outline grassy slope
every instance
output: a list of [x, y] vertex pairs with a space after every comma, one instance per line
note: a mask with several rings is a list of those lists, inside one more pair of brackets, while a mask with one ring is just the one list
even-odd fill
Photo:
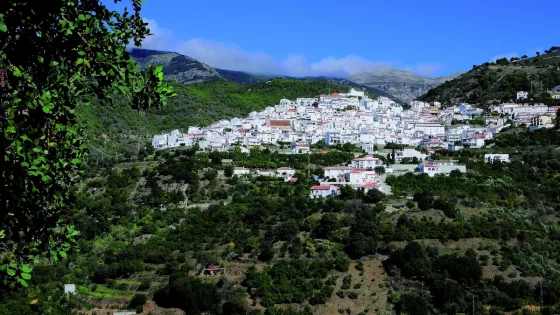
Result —
[[546, 89], [560, 84], [560, 71], [557, 70], [560, 63], [560, 52], [557, 52], [527, 59], [506, 65], [500, 65], [487, 63], [483, 65], [475, 67], [470, 71], [429, 91], [420, 100], [432, 102], [437, 101], [447, 104], [452, 104], [462, 102], [467, 102], [475, 104], [480, 104], [489, 103], [497, 101], [509, 101], [515, 97], [517, 91], [523, 90], [527, 91], [531, 91], [531, 81], [536, 91], [540, 83]]
[[269, 81], [244, 85], [226, 81], [215, 81], [186, 85], [172, 82], [178, 96], [170, 101], [169, 105], [164, 108], [150, 110], [146, 112], [139, 112], [132, 110], [125, 102], [118, 103], [113, 106], [95, 106], [81, 107], [79, 113], [80, 121], [87, 127], [90, 143], [98, 147], [103, 146], [104, 134], [114, 141], [109, 141], [108, 152], [135, 150], [138, 142], [137, 136], [145, 136], [144, 141], [149, 139], [150, 135], [160, 132], [175, 129], [185, 129], [189, 126], [204, 126], [221, 119], [245, 116], [252, 111], [262, 110], [267, 107], [276, 105], [283, 98], [294, 99], [298, 97], [311, 97], [324, 93], [344, 92], [348, 90], [348, 86], [317, 80], [274, 79]]

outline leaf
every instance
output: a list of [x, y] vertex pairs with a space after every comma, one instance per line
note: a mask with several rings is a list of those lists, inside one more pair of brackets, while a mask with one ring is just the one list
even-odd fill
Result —
[[50, 113], [50, 112], [54, 107], [54, 105], [53, 104], [49, 104], [42, 107], [42, 108], [45, 113]]
[[82, 58], [78, 58], [76, 62], [77, 65], [79, 65], [83, 63], [84, 63], [84, 59]]
[[75, 158], [71, 160], [72, 164], [81, 164], [82, 162], [82, 160], [78, 158]]
[[30, 269], [29, 265], [25, 264], [21, 266], [20, 269], [25, 273], [30, 273], [31, 271], [31, 267]]
[[83, 60], [83, 61], [85, 65], [89, 68], [91, 68], [89, 61], [86, 59]]
[[26, 280], [30, 280], [31, 278], [31, 274], [27, 273], [23, 273], [22, 272], [21, 277]]
[[16, 280], [23, 286], [26, 287], [28, 287], [28, 284], [25, 280], [21, 279]]
[[14, 276], [16, 273], [17, 272], [13, 269], [9, 268], [7, 270], [7, 274], [10, 276]]
[[62, 258], [66, 258], [67, 257], [67, 253], [63, 251], [60, 251], [59, 254]]
[[5, 24], [2, 22], [0, 22], [0, 31], [5, 32], [7, 32], [7, 28]]

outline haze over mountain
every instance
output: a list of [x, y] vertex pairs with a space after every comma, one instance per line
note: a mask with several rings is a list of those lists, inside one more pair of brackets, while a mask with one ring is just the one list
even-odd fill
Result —
[[[244, 84], [253, 84], [263, 80], [275, 77], [288, 77], [277, 75], [263, 75], [253, 74], [245, 72], [221, 69], [212, 67], [196, 59], [173, 52], [142, 49], [132, 49], [130, 53], [141, 67], [145, 67], [150, 63], [163, 66], [164, 75], [167, 79], [176, 81], [183, 84], [190, 84], [218, 80], [224, 80]], [[381, 96], [386, 96], [391, 98], [398, 102], [403, 102], [403, 100], [383, 90], [363, 85], [344, 78], [322, 76], [320, 77], [310, 77], [290, 77], [296, 79], [327, 81], [335, 84], [339, 84], [366, 90], [370, 93]]]
[[407, 102], [424, 94], [429, 90], [438, 86], [443, 83], [461, 75], [463, 71], [446, 76], [431, 78], [421, 76], [411, 71], [402, 70], [386, 66], [382, 66], [368, 72], [363, 72], [352, 75], [348, 79], [357, 83], [370, 87], [382, 90], [402, 100]]

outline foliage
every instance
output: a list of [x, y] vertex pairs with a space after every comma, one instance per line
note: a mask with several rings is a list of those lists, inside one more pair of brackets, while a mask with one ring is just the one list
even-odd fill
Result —
[[0, 42], [4, 43], [0, 56], [0, 122], [2, 150], [0, 149], [2, 194], [0, 198], [0, 229], [4, 235], [0, 245], [5, 252], [0, 263], [1, 277], [4, 283], [17, 281], [26, 287], [29, 276], [29, 264], [38, 254], [54, 259], [65, 258], [77, 233], [73, 228], [62, 221], [68, 210], [69, 187], [79, 179], [81, 166], [87, 153], [83, 130], [77, 124], [76, 111], [91, 103], [92, 98], [110, 101], [110, 96], [117, 92], [136, 109], [146, 109], [164, 104], [173, 91], [162, 83], [161, 68], [148, 68], [144, 74], [134, 64], [126, 50], [129, 41], [138, 45], [149, 32], [140, 15], [141, 1], [132, 0], [133, 13], [112, 11], [102, 4], [67, 1], [59, 1], [46, 7], [24, 2], [4, 3], [0, 16]]
[[[544, 90], [548, 87], [560, 85], [560, 72], [558, 68], [560, 52], [553, 50], [544, 58], [535, 57], [531, 58], [523, 58], [519, 61], [511, 62], [504, 58], [498, 60], [494, 63], [486, 63], [482, 65], [473, 67], [470, 71], [452, 80], [446, 82], [433, 89], [429, 90], [420, 100], [429, 102], [438, 101], [449, 105], [464, 102], [483, 105], [495, 102], [503, 102], [516, 101], [516, 92], [521, 91], [530, 91], [532, 83], [535, 89]], [[545, 97], [535, 95], [526, 100], [532, 103], [544, 102], [549, 105], [559, 105], [560, 101]]]

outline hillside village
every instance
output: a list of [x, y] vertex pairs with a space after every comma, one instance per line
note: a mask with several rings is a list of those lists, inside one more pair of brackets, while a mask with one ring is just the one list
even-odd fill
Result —
[[[439, 102], [429, 103], [414, 100], [405, 108], [386, 97], [371, 98], [362, 91], [351, 89], [346, 93], [335, 93], [314, 98], [299, 98], [294, 101], [283, 99], [275, 107], [267, 107], [263, 112], [250, 112], [249, 117], [218, 121], [205, 128], [189, 127], [187, 133], [183, 134], [178, 130], [154, 136], [152, 143], [154, 148], [159, 149], [198, 145], [202, 151], [230, 151], [237, 147], [243, 152], [249, 152], [250, 148], [257, 146], [279, 145], [288, 149], [285, 153], [298, 154], [310, 154], [312, 145], [323, 142], [325, 146], [352, 144], [362, 149], [368, 156], [355, 158], [349, 166], [330, 167], [325, 169], [322, 186], [314, 186], [311, 190], [311, 197], [338, 194], [336, 183], [352, 185], [356, 189], [367, 191], [373, 187], [383, 191], [380, 179], [375, 173], [375, 167], [383, 167], [385, 172], [400, 175], [410, 172], [425, 173], [432, 177], [438, 174], [448, 174], [455, 169], [466, 173], [466, 167], [453, 161], [434, 161], [429, 158], [440, 147], [454, 152], [465, 147], [477, 148], [492, 144], [493, 135], [511, 125], [528, 125], [532, 129], [552, 127], [559, 106], [531, 105], [514, 103], [497, 105], [490, 107], [491, 114], [486, 115], [483, 110], [468, 104], [461, 104], [444, 108]], [[236, 167], [233, 174], [241, 176], [252, 172], [258, 175], [284, 176], [286, 181], [296, 181], [292, 176], [295, 170], [251, 170]], [[391, 164], [384, 165], [379, 158], [379, 147], [388, 145], [399, 146]], [[516, 95], [521, 103], [528, 93], [521, 91]], [[507, 161], [508, 157], [498, 155], [498, 159]], [[485, 157], [489, 161], [494, 161], [496, 157]], [[327, 181], [333, 185], [324, 185]]]

